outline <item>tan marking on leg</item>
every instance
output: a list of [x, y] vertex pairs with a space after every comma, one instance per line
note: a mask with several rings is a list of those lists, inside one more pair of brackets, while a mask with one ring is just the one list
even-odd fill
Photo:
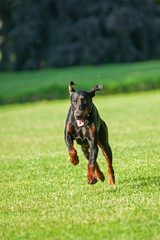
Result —
[[108, 168], [108, 172], [109, 180], [110, 185], [114, 185], [115, 183], [114, 174], [113, 173], [113, 169], [110, 163], [108, 156], [104, 150], [103, 152], [105, 157], [107, 161]]
[[70, 159], [71, 163], [75, 165], [77, 165], [79, 163], [79, 159], [77, 155], [77, 152], [71, 143], [71, 150], [69, 151]]

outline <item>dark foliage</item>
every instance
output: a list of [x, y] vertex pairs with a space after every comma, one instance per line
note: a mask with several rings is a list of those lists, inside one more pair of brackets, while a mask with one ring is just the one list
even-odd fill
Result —
[[2, 26], [0, 30], [0, 44], [1, 50], [0, 69], [13, 69], [17, 70], [30, 69], [36, 69], [48, 66], [57, 66], [55, 67], [87, 64], [98, 64], [108, 62], [128, 62], [160, 58], [160, 6], [157, 1], [151, 0], [89, 0], [38, 0], [0, 0], [0, 18]]

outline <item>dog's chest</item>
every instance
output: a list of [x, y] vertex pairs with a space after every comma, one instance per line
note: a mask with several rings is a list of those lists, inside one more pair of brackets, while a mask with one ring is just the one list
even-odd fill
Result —
[[83, 128], [76, 129], [76, 131], [74, 131], [73, 136], [73, 137], [77, 142], [78, 144], [83, 145], [88, 145], [87, 132], [88, 129], [81, 127]]

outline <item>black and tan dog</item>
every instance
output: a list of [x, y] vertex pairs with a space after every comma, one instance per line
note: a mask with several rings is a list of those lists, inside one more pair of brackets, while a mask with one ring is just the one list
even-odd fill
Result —
[[95, 184], [97, 181], [97, 177], [102, 181], [106, 180], [105, 179], [104, 175], [100, 169], [98, 164], [96, 160], [98, 153], [98, 146], [100, 147], [107, 161], [108, 167], [108, 171], [109, 181], [111, 185], [115, 184], [114, 172], [112, 164], [112, 152], [108, 142], [108, 130], [106, 125], [104, 121], [100, 117], [98, 112], [95, 106], [92, 101], [92, 99], [95, 95], [95, 91], [103, 89], [103, 85], [97, 85], [88, 91], [79, 90], [75, 91], [72, 85], [77, 85], [71, 81], [69, 85], [69, 92], [71, 100], [71, 106], [67, 117], [65, 129], [65, 141], [68, 148], [70, 157], [70, 161], [75, 165], [79, 164], [79, 159], [77, 155], [77, 151], [75, 149], [73, 145], [75, 139], [79, 145], [80, 144], [85, 157], [89, 160], [88, 167], [88, 184]]

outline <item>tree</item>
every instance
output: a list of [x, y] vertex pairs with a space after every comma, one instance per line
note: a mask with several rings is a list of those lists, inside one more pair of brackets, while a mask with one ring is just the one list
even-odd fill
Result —
[[107, 0], [92, 0], [88, 1], [84, 0], [39, 0], [38, 2], [35, 0], [1, 0], [0, 5], [0, 18], [3, 24], [0, 33], [0, 39], [2, 58], [0, 61], [0, 69], [13, 69], [17, 70], [30, 69], [35, 69], [47, 66], [57, 66], [55, 67], [87, 64], [99, 64], [109, 62], [126, 62], [152, 59], [160, 57], [160, 6], [155, 0]]

